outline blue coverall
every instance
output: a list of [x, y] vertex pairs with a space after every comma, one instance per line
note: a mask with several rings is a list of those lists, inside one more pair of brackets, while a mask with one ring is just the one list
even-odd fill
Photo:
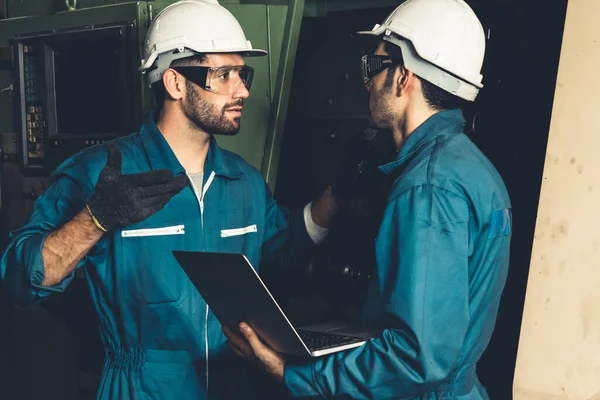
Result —
[[372, 339], [359, 348], [325, 357], [315, 362], [286, 365], [284, 381], [294, 396], [335, 399], [449, 399], [472, 400], [489, 399], [477, 377], [475, 368], [491, 337], [508, 271], [512, 218], [511, 204], [503, 181], [490, 162], [463, 132], [465, 122], [460, 110], [450, 110], [435, 114], [409, 135], [396, 160], [379, 168], [394, 180], [376, 242], [376, 273], [372, 279], [363, 313], [365, 322], [388, 327], [380, 337]]
[[[184, 250], [244, 253], [256, 269], [262, 259], [273, 257], [283, 260], [307, 255], [314, 246], [307, 232], [301, 210], [297, 215], [278, 208], [261, 174], [237, 155], [219, 148], [212, 138], [204, 170], [204, 183], [200, 194], [192, 184], [174, 197], [162, 210], [139, 223], [105, 234], [81, 262], [98, 316], [101, 336], [106, 349], [106, 359], [98, 395], [99, 399], [123, 400], [134, 399], [251, 399], [244, 362], [235, 356], [228, 346], [220, 324], [172, 255], [171, 250]], [[48, 190], [36, 201], [30, 220], [13, 234], [1, 261], [0, 278], [20, 303], [40, 302], [53, 293], [64, 291], [73, 278], [74, 273], [55, 287], [42, 287], [44, 276], [42, 249], [45, 238], [80, 212], [91, 195], [107, 158], [106, 145], [99, 145], [84, 151], [65, 161], [50, 178]], [[177, 174], [186, 173], [157, 127], [152, 113], [139, 132], [114, 141], [122, 153], [124, 175], [166, 168]]]

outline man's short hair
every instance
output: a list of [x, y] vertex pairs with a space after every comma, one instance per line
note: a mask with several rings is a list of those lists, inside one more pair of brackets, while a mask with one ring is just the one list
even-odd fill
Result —
[[[461, 108], [466, 105], [464, 100], [452, 94], [422, 78], [418, 77], [421, 82], [421, 85], [424, 98], [430, 107], [437, 111]], [[384, 48], [388, 55], [402, 61], [397, 67], [398, 68], [405, 68], [403, 61], [402, 51], [400, 47], [386, 41], [384, 41]], [[386, 87], [392, 87], [394, 75], [396, 68], [389, 68], [388, 69], [385, 83]]]
[[[206, 61], [207, 57], [205, 54], [199, 54], [189, 57], [174, 60], [169, 67], [190, 66], [199, 65]], [[166, 90], [163, 83], [162, 78], [151, 85], [151, 89], [152, 89], [157, 107], [162, 108], [166, 97]]]

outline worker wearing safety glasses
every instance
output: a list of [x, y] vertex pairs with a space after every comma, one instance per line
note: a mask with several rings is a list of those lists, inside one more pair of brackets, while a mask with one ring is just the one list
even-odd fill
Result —
[[363, 82], [370, 95], [370, 118], [373, 125], [391, 130], [398, 153], [394, 161], [379, 168], [393, 183], [376, 241], [376, 267], [364, 306], [363, 323], [387, 327], [382, 334], [359, 347], [323, 357], [316, 361], [298, 363], [283, 357], [261, 342], [251, 327], [241, 324], [245, 338], [228, 335], [239, 356], [256, 361], [278, 381], [283, 382], [294, 397], [333, 399], [438, 399], [484, 400], [490, 398], [477, 377], [476, 365], [490, 341], [508, 271], [512, 220], [511, 202], [502, 179], [491, 163], [464, 133], [465, 121], [459, 105], [467, 101], [474, 101], [482, 85], [481, 71], [485, 49], [484, 31], [476, 15], [463, 0], [407, 0], [371, 31], [361, 33], [379, 39], [375, 54], [362, 57]]

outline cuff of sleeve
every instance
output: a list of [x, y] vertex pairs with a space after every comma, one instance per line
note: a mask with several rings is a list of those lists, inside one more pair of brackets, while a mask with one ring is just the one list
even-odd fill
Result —
[[288, 390], [293, 397], [322, 397], [323, 395], [314, 381], [313, 376], [313, 363], [302, 365], [286, 365], [284, 373], [284, 378], [285, 384]]
[[63, 292], [74, 275], [74, 272], [61, 282], [54, 286], [43, 286], [42, 283], [45, 279], [44, 264], [42, 253], [44, 243], [49, 233], [45, 234], [41, 234], [29, 237], [26, 242], [23, 251], [25, 262], [24, 264], [28, 266], [28, 274], [31, 285], [37, 291], [37, 296], [42, 298], [48, 296], [54, 292]]
[[329, 231], [329, 229], [321, 227], [315, 223], [313, 219], [311, 210], [312, 206], [312, 201], [305, 206], [304, 211], [304, 219], [307, 231], [310, 237], [315, 244], [319, 244], [323, 242], [327, 235]]

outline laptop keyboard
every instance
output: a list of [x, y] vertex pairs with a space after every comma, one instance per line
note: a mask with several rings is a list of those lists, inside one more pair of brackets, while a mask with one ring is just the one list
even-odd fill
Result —
[[344, 345], [364, 341], [365, 339], [358, 337], [344, 336], [344, 335], [320, 332], [298, 330], [299, 335], [307, 347], [312, 351], [327, 349]]

